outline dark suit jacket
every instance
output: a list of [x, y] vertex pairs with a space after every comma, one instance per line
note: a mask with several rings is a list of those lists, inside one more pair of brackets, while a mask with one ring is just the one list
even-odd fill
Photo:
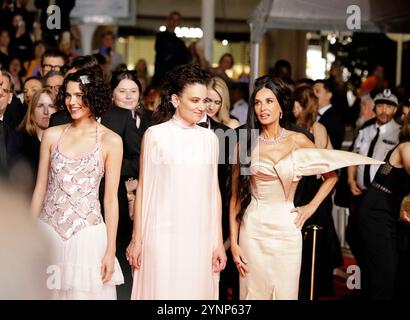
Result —
[[334, 149], [341, 150], [342, 144], [344, 137], [344, 127], [343, 116], [338, 112], [336, 108], [332, 106], [332, 107], [325, 112], [319, 119], [319, 122], [325, 126], [327, 130], [330, 140]]
[[178, 38], [174, 32], [164, 31], [166, 32], [160, 32], [156, 34], [155, 49], [156, 53], [155, 60], [155, 72], [152, 80], [152, 84], [156, 86], [160, 85], [163, 78], [166, 73], [171, 70], [176, 66], [188, 63], [191, 59], [191, 55], [186, 47], [184, 42], [179, 38]]
[[25, 115], [26, 111], [26, 109], [17, 96], [13, 95], [12, 102], [8, 105], [4, 114], [4, 119], [10, 127], [15, 129], [22, 121]]
[[30, 166], [33, 173], [34, 177], [36, 177], [38, 168], [40, 152], [40, 142], [37, 136], [38, 135], [32, 136], [25, 132], [18, 132], [19, 144], [21, 148], [20, 153], [22, 160], [27, 162]]
[[235, 131], [234, 130], [208, 117], [208, 120], [210, 124], [210, 129], [215, 132], [218, 138], [219, 142], [219, 155], [218, 174], [218, 178], [221, 195], [222, 205], [222, 223], [223, 239], [226, 240], [229, 236], [229, 212], [230, 190], [229, 186], [230, 170], [230, 165], [229, 160], [232, 152], [230, 152], [229, 147], [229, 140], [226, 134], [230, 129], [234, 135]]
[[149, 127], [153, 125], [153, 111], [143, 108], [140, 116], [140, 124], [138, 130], [137, 128], [138, 136], [141, 137], [141, 141], [145, 132]]
[[15, 164], [19, 157], [20, 151], [20, 145], [19, 141], [18, 136], [14, 128], [7, 123], [6, 119], [2, 118], [4, 119], [2, 124], [4, 132], [4, 140], [1, 144], [0, 147], [5, 147], [6, 155], [6, 159], [7, 163], [5, 167], [0, 164], [0, 175], [7, 178], [9, 174], [10, 168]]

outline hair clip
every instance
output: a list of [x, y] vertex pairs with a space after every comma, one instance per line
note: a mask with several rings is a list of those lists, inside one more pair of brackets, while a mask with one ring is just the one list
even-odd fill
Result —
[[87, 84], [91, 83], [90, 82], [87, 75], [83, 75], [79, 77], [83, 85]]

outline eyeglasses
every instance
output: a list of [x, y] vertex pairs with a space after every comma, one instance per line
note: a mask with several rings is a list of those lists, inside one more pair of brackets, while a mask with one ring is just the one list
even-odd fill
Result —
[[52, 85], [47, 85], [44, 87], [52, 90], [58, 91], [61, 86], [62, 85], [58, 85], [50, 86]]
[[47, 64], [43, 64], [42, 67], [46, 70], [61, 71], [59, 70], [63, 67], [62, 66], [54, 65]]
[[210, 104], [214, 104], [218, 106], [221, 106], [222, 102], [222, 100], [213, 100], [209, 98], [205, 99], [205, 104], [210, 105]]
[[5, 93], [6, 94], [8, 94], [12, 92], [12, 90], [11, 89], [1, 88]]

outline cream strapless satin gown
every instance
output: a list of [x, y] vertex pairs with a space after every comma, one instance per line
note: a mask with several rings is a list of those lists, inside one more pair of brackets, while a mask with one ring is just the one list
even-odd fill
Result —
[[248, 273], [245, 278], [240, 277], [240, 299], [264, 299], [294, 300], [298, 298], [298, 288], [301, 263], [302, 243], [301, 231], [294, 224], [297, 213], [291, 213], [295, 191], [299, 180], [304, 176], [322, 174], [343, 167], [362, 164], [379, 164], [383, 162], [349, 152], [335, 150], [302, 148], [291, 152], [276, 164], [264, 159], [252, 157], [251, 168], [251, 189], [253, 196], [251, 202], [245, 212], [240, 230], [239, 244], [247, 259]]

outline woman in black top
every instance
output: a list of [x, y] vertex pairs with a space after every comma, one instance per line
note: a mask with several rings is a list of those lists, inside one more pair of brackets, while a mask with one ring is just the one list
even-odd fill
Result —
[[407, 117], [400, 135], [400, 143], [386, 156], [385, 164], [381, 165], [364, 199], [358, 216], [359, 232], [362, 253], [364, 258], [361, 268], [361, 283], [365, 296], [371, 299], [392, 299], [397, 279], [397, 267], [398, 257], [397, 236], [400, 212], [400, 205], [405, 195], [410, 194], [410, 117]]
[[48, 129], [50, 116], [57, 111], [55, 104], [55, 94], [50, 88], [44, 88], [37, 91], [34, 95], [30, 103], [26, 114], [23, 120], [17, 129], [20, 133], [21, 153], [23, 160], [28, 163], [33, 174], [33, 182], [31, 190], [33, 190], [38, 168], [39, 159], [40, 145], [44, 130]]

